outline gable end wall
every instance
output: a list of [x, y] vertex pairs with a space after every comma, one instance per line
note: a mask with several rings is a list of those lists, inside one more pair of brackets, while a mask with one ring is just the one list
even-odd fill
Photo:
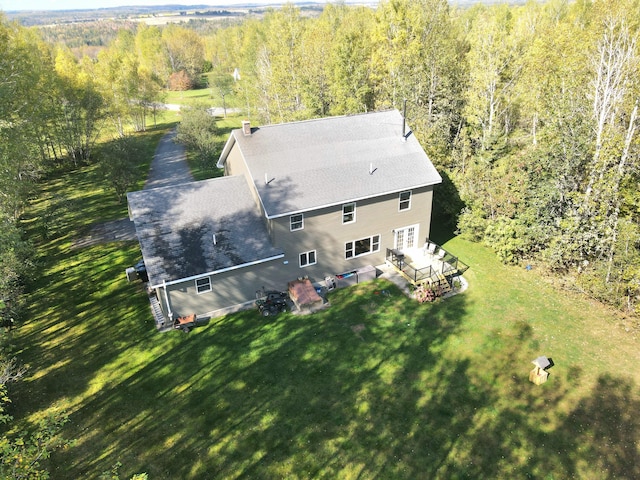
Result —
[[226, 176], [237, 175], [242, 175], [246, 180], [253, 199], [260, 213], [261, 218], [265, 219], [265, 225], [271, 237], [272, 233], [270, 227], [266, 219], [265, 213], [261, 203], [253, 181], [239, 147], [237, 142], [235, 143], [226, 158], [224, 171]]

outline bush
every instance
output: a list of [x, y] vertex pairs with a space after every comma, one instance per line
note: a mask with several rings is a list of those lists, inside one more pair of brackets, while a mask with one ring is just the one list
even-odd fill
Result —
[[505, 263], [517, 263], [527, 249], [526, 233], [527, 227], [516, 219], [502, 217], [488, 224], [485, 231], [484, 242], [493, 249], [501, 260]]
[[481, 242], [484, 236], [488, 221], [484, 212], [479, 208], [464, 207], [458, 218], [457, 231], [461, 236], [475, 242]]
[[182, 121], [177, 128], [177, 141], [183, 144], [196, 154], [198, 162], [202, 167], [207, 168], [211, 167], [215, 163], [217, 148], [217, 128], [215, 119], [209, 114], [205, 106], [197, 106], [183, 109]]
[[170, 74], [168, 85], [170, 90], [175, 91], [184, 91], [189, 90], [194, 88], [195, 83], [185, 70], [181, 70], [181, 71]]

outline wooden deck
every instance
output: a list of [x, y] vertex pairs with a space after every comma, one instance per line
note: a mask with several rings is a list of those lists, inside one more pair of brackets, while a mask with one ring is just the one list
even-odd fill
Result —
[[422, 248], [415, 248], [403, 250], [387, 249], [386, 260], [392, 266], [408, 281], [414, 285], [425, 285], [436, 286], [445, 292], [450, 291], [454, 278], [464, 273], [469, 267], [454, 256], [433, 242], [428, 240]]

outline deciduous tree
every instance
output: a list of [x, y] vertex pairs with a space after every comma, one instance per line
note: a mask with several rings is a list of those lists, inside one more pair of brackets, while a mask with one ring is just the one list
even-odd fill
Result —
[[166, 26], [162, 31], [162, 39], [172, 73], [185, 71], [194, 84], [199, 84], [199, 77], [203, 70], [204, 58], [204, 47], [203, 42], [199, 35], [192, 30], [173, 24]]
[[103, 146], [100, 157], [100, 169], [110, 188], [112, 188], [121, 202], [125, 199], [127, 191], [139, 180], [141, 172], [139, 167], [142, 156], [139, 140], [132, 136], [123, 136], [115, 139]]
[[194, 151], [200, 164], [206, 168], [213, 168], [217, 151], [216, 136], [218, 132], [215, 119], [209, 114], [205, 106], [195, 106], [183, 110], [182, 120], [177, 129], [177, 140]]

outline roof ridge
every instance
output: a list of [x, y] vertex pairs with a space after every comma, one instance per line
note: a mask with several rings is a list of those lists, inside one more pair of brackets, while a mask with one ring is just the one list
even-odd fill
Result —
[[[320, 117], [291, 121], [285, 121], [278, 123], [271, 123], [263, 125], [252, 125], [252, 127], [263, 129], [263, 128], [278, 127], [285, 125], [295, 125], [305, 123], [345, 118], [355, 117], [392, 112], [401, 112], [396, 108], [389, 108], [387, 109], [370, 111], [358, 113], [339, 115]], [[233, 130], [242, 130], [242, 126]]]

